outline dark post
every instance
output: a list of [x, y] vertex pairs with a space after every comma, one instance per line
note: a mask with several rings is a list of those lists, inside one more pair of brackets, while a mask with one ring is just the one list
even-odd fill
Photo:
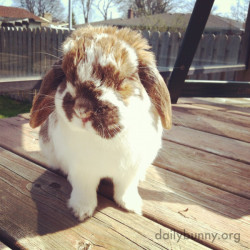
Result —
[[193, 59], [201, 37], [203, 32], [208, 18], [214, 2], [214, 0], [196, 0], [196, 1], [185, 35], [179, 52], [174, 66], [174, 69], [169, 79], [168, 86], [170, 93], [172, 103], [177, 103], [178, 99], [180, 95], [191, 64]]
[[236, 76], [236, 80], [241, 81], [250, 81], [250, 4], [249, 2], [248, 12], [245, 25], [245, 32], [242, 43], [241, 52], [239, 60], [240, 63], [243, 63], [242, 62], [246, 64], [246, 69], [245, 71], [237, 72]]

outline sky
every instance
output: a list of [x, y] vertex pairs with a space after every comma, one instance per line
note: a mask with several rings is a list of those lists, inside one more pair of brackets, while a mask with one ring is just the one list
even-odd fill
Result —
[[[215, 6], [217, 6], [217, 12], [220, 13], [225, 14], [230, 13], [230, 9], [233, 4], [235, 4], [236, 0], [215, 0], [214, 5]], [[100, 21], [104, 19], [102, 17], [99, 13], [98, 15], [98, 11], [95, 11], [95, 15], [92, 14], [91, 19], [91, 21]], [[112, 11], [112, 18], [117, 18], [121, 17], [122, 14], [118, 12], [119, 11], [115, 8], [113, 8]], [[68, 0], [62, 0], [62, 1], [67, 8], [68, 8]], [[189, 0], [185, 0], [183, 1], [187, 1]]]
[[[230, 9], [232, 5], [236, 3], [236, 0], [215, 0], [215, 1], [214, 5], [217, 6], [217, 13], [224, 15], [230, 14]], [[103, 20], [102, 16], [97, 12], [99, 11], [95, 9], [94, 13], [90, 16], [90, 22], [99, 21]], [[74, 11], [76, 15], [77, 23], [83, 23], [83, 15], [79, 12], [79, 8], [76, 7], [75, 9], [73, 6], [73, 11]], [[113, 8], [112, 11], [112, 18], [117, 18], [121, 17], [122, 14], [118, 12], [119, 11], [115, 8]], [[6, 6], [11, 6], [12, 4], [12, 0], [1, 0], [0, 3]], [[67, 16], [68, 6], [68, 0], [61, 0], [63, 3], [65, 7], [65, 16]]]

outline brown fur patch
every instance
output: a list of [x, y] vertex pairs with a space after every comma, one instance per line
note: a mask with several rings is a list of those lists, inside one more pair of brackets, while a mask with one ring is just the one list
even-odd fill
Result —
[[64, 78], [62, 82], [59, 86], [59, 89], [58, 90], [61, 95], [65, 90], [67, 86], [66, 83], [66, 79]]
[[[62, 64], [62, 68], [65, 73], [67, 79], [74, 85], [75, 83], [78, 79], [77, 72], [76, 73], [77, 66], [81, 60], [85, 61], [86, 59], [86, 48], [90, 47], [93, 38], [91, 34], [85, 33], [85, 35], [82, 34], [77, 37], [73, 36], [74, 32], [73, 32], [72, 36], [75, 37], [74, 41], [74, 45], [68, 53], [64, 55], [63, 61]], [[65, 42], [66, 43], [73, 39], [71, 38], [73, 37], [68, 37]]]
[[48, 124], [48, 118], [42, 125], [40, 130], [39, 133], [39, 137], [41, 137], [44, 143], [48, 143], [50, 141], [49, 136], [48, 127], [49, 129]]
[[164, 81], [158, 72], [159, 71], [154, 71], [149, 67], [145, 65], [141, 65], [139, 69], [139, 76], [143, 85], [147, 92], [152, 102], [159, 114], [161, 118], [162, 124], [165, 129], [170, 129], [172, 124], [172, 120], [171, 103], [169, 93], [167, 89], [166, 85]]
[[[63, 101], [63, 108], [67, 117], [70, 122], [75, 114], [79, 112], [80, 114], [82, 109], [83, 113], [88, 116], [91, 123], [93, 127], [100, 136], [107, 139], [113, 138], [115, 135], [121, 131], [122, 127], [119, 123], [120, 119], [119, 116], [119, 112], [118, 108], [109, 102], [100, 100], [99, 98], [103, 92], [99, 89], [96, 89], [93, 82], [87, 81], [83, 83], [78, 82], [76, 86], [77, 90], [76, 98], [74, 98], [68, 93], [64, 96]], [[78, 112], [73, 111], [78, 109]]]
[[117, 89], [120, 85], [124, 79], [124, 78], [121, 77], [120, 71], [117, 70], [116, 67], [111, 64], [108, 64], [104, 66], [102, 66], [98, 63], [97, 63], [93, 65], [93, 73], [95, 78], [100, 79], [100, 80], [105, 86], [115, 88], [113, 89]]
[[97, 111], [92, 114], [92, 125], [93, 127], [101, 137], [108, 139], [112, 138], [118, 133], [122, 130], [122, 126], [119, 123], [119, 111], [117, 107], [112, 104], [108, 102], [101, 102]]
[[74, 108], [75, 101], [71, 94], [70, 93], [66, 93], [66, 94], [63, 99], [63, 108], [67, 117], [69, 121], [71, 121], [73, 117], [74, 111], [73, 106]]
[[64, 73], [62, 70], [61, 65], [62, 61], [60, 61], [56, 63], [55, 64], [51, 70], [46, 74], [42, 82], [40, 89], [38, 93], [34, 98], [32, 107], [31, 111], [30, 126], [33, 128], [40, 126], [48, 117], [54, 110], [55, 109], [54, 105], [54, 98], [56, 91], [57, 88], [61, 83], [65, 77]]
[[75, 53], [76, 52], [72, 51], [70, 52], [64, 56], [64, 58], [62, 66], [64, 72], [66, 76], [66, 78], [70, 83], [74, 84], [77, 79], [77, 77], [76, 66], [74, 62], [75, 58]]
[[[68, 80], [76, 86], [82, 86], [86, 83], [80, 83], [76, 72], [78, 64], [81, 60], [86, 61], [86, 51], [91, 45], [100, 47], [103, 54], [108, 56], [112, 53], [118, 66], [110, 64], [102, 66], [98, 62], [97, 54], [93, 67], [93, 74], [95, 78], [100, 79], [101, 83], [113, 88], [120, 93], [121, 97], [125, 100], [134, 93], [132, 92], [134, 85], [122, 84], [127, 80], [131, 78], [134, 74], [138, 72], [140, 78], [140, 82], [146, 90], [152, 102], [161, 118], [162, 124], [164, 128], [170, 128], [171, 124], [171, 105], [168, 91], [165, 83], [157, 70], [155, 60], [154, 54], [149, 51], [150, 47], [147, 42], [140, 33], [126, 28], [120, 30], [114, 27], [94, 27], [88, 26], [74, 31], [70, 37], [65, 42], [73, 41], [73, 45], [69, 52], [64, 57], [62, 67]], [[138, 68], [135, 68], [131, 62], [131, 59], [127, 50], [123, 45], [124, 43], [134, 49], [138, 59]], [[98, 102], [93, 94], [89, 99], [95, 103], [93, 109], [97, 106], [102, 107], [99, 101]], [[97, 34], [107, 34], [108, 38], [104, 36], [97, 40]], [[108, 116], [115, 117], [111, 115], [113, 112], [107, 112]], [[89, 86], [86, 88], [90, 89], [90, 93], [94, 92]], [[138, 77], [135, 81], [139, 81]], [[89, 91], [85, 89], [86, 93]]]

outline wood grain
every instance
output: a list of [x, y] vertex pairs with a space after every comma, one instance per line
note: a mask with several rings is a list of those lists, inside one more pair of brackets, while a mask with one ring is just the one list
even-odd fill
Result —
[[[56, 31], [49, 28], [35, 29], [27, 29], [10, 28], [12, 29], [0, 28], [1, 37], [0, 58], [0, 72], [1, 76], [25, 75], [29, 74], [42, 75], [52, 65], [56, 58], [63, 42], [69, 34], [68, 30]], [[242, 50], [240, 44], [241, 37], [237, 35], [230, 35], [228, 39], [226, 35], [204, 35], [195, 57], [194, 59], [195, 65], [199, 65], [203, 68], [212, 64], [217, 65], [219, 64], [224, 66], [219, 71], [227, 70], [225, 66], [237, 66], [238, 58]], [[145, 30], [141, 32], [152, 46], [154, 52], [159, 66], [168, 67], [173, 67], [181, 42], [183, 38], [183, 34], [174, 32], [169, 33], [161, 32], [152, 32]], [[224, 74], [227, 80], [233, 80], [232, 76], [237, 69], [234, 69]], [[208, 78], [206, 73], [201, 71], [198, 75], [199, 79]], [[219, 73], [210, 74], [213, 78], [218, 77]], [[193, 77], [197, 78], [195, 74]]]
[[[143, 210], [145, 215], [152, 220], [165, 226], [176, 230], [180, 233], [198, 233], [202, 234], [209, 233], [216, 233], [220, 234], [227, 233], [241, 234], [241, 244], [245, 245], [248, 244], [246, 235], [243, 233], [248, 231], [247, 224], [250, 219], [244, 218], [249, 212], [246, 207], [250, 207], [249, 200], [242, 198], [179, 175], [170, 172], [156, 167], [150, 167], [148, 173], [146, 181], [140, 185], [140, 193], [144, 201], [144, 206]], [[31, 142], [32, 138], [27, 131], [28, 130], [27, 123], [23, 123], [23, 127], [20, 131], [24, 130], [22, 141], [22, 146], [17, 151], [23, 148], [22, 152], [26, 158], [39, 162], [44, 162], [43, 158], [39, 156], [39, 151], [32, 152], [28, 152], [23, 149], [28, 148], [40, 148], [33, 145], [38, 143], [36, 140]], [[204, 244], [211, 246], [221, 246], [228, 247], [234, 244], [238, 246], [235, 241], [233, 244], [232, 240], [212, 242], [207, 239], [200, 241]], [[21, 118], [20, 117], [11, 122], [12, 118], [8, 120], [8, 126], [10, 129], [10, 124], [15, 127]], [[20, 159], [16, 160], [12, 158], [9, 164], [13, 163], [18, 164]], [[223, 228], [225, 224], [230, 224], [232, 231], [227, 228]], [[182, 211], [186, 211], [187, 207], [190, 215], [186, 216]], [[212, 218], [217, 223], [211, 225]], [[31, 173], [32, 167], [31, 165], [30, 170], [25, 172]], [[100, 191], [105, 194], [105, 188]], [[22, 172], [20, 166], [17, 169]], [[192, 165], [196, 167], [196, 162]], [[26, 146], [30, 144], [34, 146]], [[22, 173], [18, 172], [19, 176]], [[24, 164], [30, 166], [26, 163]]]
[[238, 98], [234, 99], [230, 98], [179, 98], [178, 100], [178, 104], [176, 104], [180, 107], [182, 107], [191, 108], [189, 107], [196, 108], [210, 110], [214, 110], [223, 111], [224, 113], [228, 113], [237, 114], [245, 116], [250, 117], [250, 98]]
[[[250, 200], [231, 194], [182, 176], [173, 173], [157, 167], [151, 166], [148, 170], [146, 181], [141, 183], [139, 187], [140, 194], [144, 201], [143, 212], [146, 217], [167, 227], [172, 228], [183, 235], [196, 235], [196, 240], [212, 248], [229, 249], [243, 249], [249, 245], [250, 241], [248, 236], [250, 219], [249, 215], [250, 209]], [[106, 186], [102, 188], [102, 193], [110, 198], [110, 191]], [[212, 241], [209, 235], [217, 235], [217, 237]], [[236, 239], [240, 237], [240, 242]], [[197, 238], [200, 234], [200, 239]]]
[[93, 217], [81, 223], [72, 216], [66, 205], [71, 189], [69, 184], [64, 177], [55, 174], [35, 164], [1, 148], [0, 149], [0, 167], [1, 177], [0, 181], [1, 189], [1, 204], [0, 237], [8, 237], [5, 239], [13, 243], [12, 247], [48, 249], [74, 249], [78, 248], [89, 249], [92, 247], [96, 249], [102, 248], [107, 249], [164, 249], [169, 246], [176, 248], [180, 248], [187, 247], [191, 249], [205, 249], [207, 248], [189, 239], [184, 238], [177, 242], [177, 238], [168, 240], [158, 239], [155, 235], [159, 232], [173, 234], [173, 231], [141, 216], [126, 212], [120, 209], [111, 201], [99, 195], [99, 205], [96, 212]]
[[160, 167], [201, 182], [238, 195], [248, 198], [250, 198], [250, 178], [249, 165], [244, 163], [225, 158], [224, 157], [205, 152], [201, 150], [187, 147], [180, 144], [175, 143], [168, 141], [163, 141], [163, 146], [153, 164]]
[[[67, 244], [63, 231], [75, 242], [79, 241], [79, 234], [94, 247], [100, 246], [111, 247], [100, 243], [104, 238], [102, 231], [106, 232], [111, 239], [113, 246], [117, 247], [116, 240], [125, 246], [136, 248], [147, 248], [152, 243], [153, 248], [174, 248], [194, 249], [201, 247], [192, 241], [185, 243], [185, 236], [189, 236], [201, 244], [212, 248], [227, 249], [247, 249], [250, 244], [249, 234], [250, 230], [250, 194], [249, 151], [250, 153], [248, 123], [249, 117], [245, 111], [245, 106], [239, 106], [234, 110], [220, 104], [213, 107], [209, 102], [200, 103], [196, 100], [189, 102], [182, 99], [183, 103], [179, 104], [173, 108], [175, 126], [169, 132], [165, 131], [163, 137], [163, 147], [154, 163], [148, 170], [145, 182], [140, 183], [139, 190], [144, 202], [143, 211], [145, 218], [131, 214], [117, 208], [112, 201], [112, 185], [106, 182], [99, 187], [99, 205], [97, 211], [92, 219], [88, 220], [88, 228], [84, 227], [83, 231], [77, 231], [81, 226], [72, 224], [72, 218], [66, 206], [70, 191], [70, 186], [63, 177], [42, 168], [32, 162], [46, 166], [46, 162], [39, 150], [37, 130], [32, 130], [28, 124], [29, 114], [7, 119], [0, 120], [0, 145], [11, 150], [14, 154], [5, 150], [0, 151], [1, 180], [4, 180], [4, 190], [9, 190], [11, 203], [17, 202], [18, 206], [23, 207], [22, 212], [26, 209], [32, 214], [30, 220], [42, 225], [40, 230], [45, 231], [50, 227], [67, 227], [61, 230], [35, 238], [56, 244], [55, 237], [60, 239]], [[174, 236], [174, 231], [181, 235], [183, 246], [172, 239], [158, 241], [155, 237], [158, 232]], [[15, 218], [10, 216], [10, 228], [9, 233], [15, 226]], [[28, 244], [37, 244], [37, 241], [33, 241], [27, 236]], [[55, 217], [58, 212], [60, 218], [67, 218], [62, 222]], [[21, 158], [15, 154], [23, 155], [27, 160]], [[27, 232], [28, 228], [19, 230]], [[101, 227], [94, 230], [100, 223]]]
[[187, 127], [206, 132], [243, 141], [250, 142], [250, 117], [245, 117], [240, 115], [228, 113], [223, 112], [215, 110], [212, 112], [209, 110], [190, 107], [181, 107], [177, 105], [173, 107], [173, 123], [176, 125]]
[[227, 158], [235, 160], [249, 164], [250, 162], [249, 151], [250, 153], [250, 144], [242, 141], [232, 139], [217, 135], [211, 134], [206, 132], [198, 131], [193, 129], [180, 126], [175, 126], [169, 131], [164, 131], [163, 136], [164, 139], [170, 141], [178, 143], [195, 149], [199, 149], [207, 152], [226, 157]]
[[[141, 184], [140, 193], [144, 200], [144, 212], [147, 217], [167, 226], [174, 228], [179, 232], [185, 232], [191, 234], [199, 234], [203, 235], [207, 233], [218, 233], [219, 237], [212, 242], [207, 239], [200, 239], [200, 242], [208, 245], [213, 248], [228, 249], [246, 249], [249, 245], [249, 223], [250, 203], [249, 199], [242, 198], [201, 183], [167, 171], [156, 167], [148, 171], [147, 181]], [[222, 235], [229, 235], [240, 236], [240, 241], [236, 242], [236, 239], [222, 239]]]
[[[219, 188], [245, 197], [249, 197], [249, 165], [241, 162], [230, 159], [230, 155], [227, 151], [227, 147], [221, 151], [222, 156], [214, 154], [213, 152], [207, 152], [203, 151], [201, 146], [197, 143], [196, 148], [190, 148], [179, 143], [163, 140], [163, 146], [157, 158], [154, 163], [159, 166], [188, 177], [192, 178]], [[30, 116], [28, 114], [17, 117], [1, 120], [0, 125], [2, 133], [0, 133], [0, 144], [4, 147], [17, 153], [39, 164], [46, 165], [46, 160], [39, 151], [37, 130], [32, 130], [29, 126], [26, 119]], [[224, 158], [223, 154], [229, 155], [229, 158]], [[218, 137], [223, 143], [223, 138]], [[208, 144], [210, 139], [209, 138], [207, 142]], [[213, 146], [211, 142], [210, 147]], [[219, 147], [217, 145], [213, 147]], [[246, 158], [248, 155], [247, 151]]]

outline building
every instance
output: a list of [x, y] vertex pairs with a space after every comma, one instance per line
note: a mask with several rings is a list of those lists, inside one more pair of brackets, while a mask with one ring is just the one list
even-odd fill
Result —
[[[165, 13], [159, 14], [140, 17], [133, 17], [133, 11], [129, 10], [128, 14], [128, 18], [123, 18], [113, 19], [90, 23], [95, 26], [100, 25], [106, 25], [122, 27], [130, 27], [136, 29], [144, 30], [145, 29], [149, 30], [170, 31], [185, 31], [190, 18], [191, 14], [171, 13]], [[214, 15], [210, 15], [204, 33], [212, 33], [216, 34], [218, 33], [231, 34], [240, 34], [243, 29], [243, 24], [234, 20]], [[83, 25], [77, 25], [78, 27]]]
[[1, 27], [18, 27], [33, 28], [37, 28], [41, 27], [42, 20], [37, 16], [25, 9], [14, 7], [12, 7], [0, 6], [0, 23]]

